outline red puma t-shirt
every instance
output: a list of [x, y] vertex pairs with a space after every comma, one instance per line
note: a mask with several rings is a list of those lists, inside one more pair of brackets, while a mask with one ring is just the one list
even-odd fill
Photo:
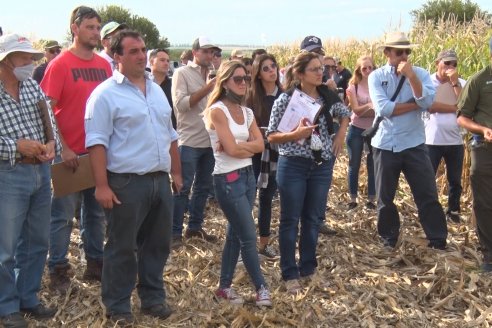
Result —
[[53, 110], [58, 124], [58, 128], [69, 148], [73, 150], [76, 154], [82, 154], [87, 152], [85, 145], [85, 138], [84, 119], [86, 104], [87, 100], [94, 89], [102, 82], [112, 75], [111, 67], [107, 61], [95, 53], [91, 60], [84, 60], [76, 56], [71, 51], [64, 51], [49, 63], [43, 79], [41, 83], [41, 87], [47, 96], [57, 101], [56, 107]]

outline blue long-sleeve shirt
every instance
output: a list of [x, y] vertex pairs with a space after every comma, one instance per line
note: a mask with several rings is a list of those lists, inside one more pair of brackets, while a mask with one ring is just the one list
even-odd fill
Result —
[[[375, 136], [372, 139], [371, 145], [374, 147], [395, 152], [399, 152], [419, 145], [425, 143], [425, 130], [424, 123], [422, 119], [422, 112], [427, 110], [434, 101], [435, 89], [427, 71], [419, 67], [413, 67], [413, 70], [422, 84], [422, 96], [417, 98], [413, 93], [410, 83], [407, 78], [394, 102], [390, 100], [397, 88], [401, 75], [397, 76], [394, 67], [387, 64], [370, 74], [368, 83], [370, 96], [377, 116], [384, 117]], [[392, 116], [396, 103], [406, 103], [414, 101], [420, 108], [420, 110], [414, 110], [398, 116]]]

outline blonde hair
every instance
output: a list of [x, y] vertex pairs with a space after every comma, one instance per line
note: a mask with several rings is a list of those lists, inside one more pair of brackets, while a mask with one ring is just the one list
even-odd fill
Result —
[[368, 55], [365, 55], [358, 58], [356, 64], [352, 78], [348, 81], [350, 85], [355, 85], [359, 84], [363, 77], [362, 76], [361, 69], [362, 65], [365, 60], [370, 60], [374, 70], [375, 66], [374, 68], [374, 62], [372, 57]]
[[242, 68], [246, 74], [246, 67], [241, 61], [237, 60], [232, 60], [223, 62], [217, 72], [215, 85], [208, 99], [206, 108], [203, 113], [203, 114], [208, 124], [209, 118], [210, 106], [217, 102], [225, 97], [226, 90], [224, 86], [227, 81], [232, 77], [236, 69]]

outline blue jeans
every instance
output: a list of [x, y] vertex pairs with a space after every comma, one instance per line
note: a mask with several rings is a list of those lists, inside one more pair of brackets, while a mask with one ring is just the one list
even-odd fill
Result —
[[254, 221], [251, 213], [253, 206], [256, 192], [254, 175], [252, 167], [249, 166], [230, 173], [237, 176], [233, 179], [228, 178], [229, 174], [222, 174], [214, 175], [213, 180], [216, 198], [228, 221], [226, 240], [224, 246], [222, 257], [220, 284], [220, 288], [226, 288], [230, 287], [240, 251], [246, 269], [257, 291], [262, 285], [266, 285], [260, 267], [256, 245], [256, 230]]
[[104, 260], [101, 289], [103, 302], [109, 314], [131, 313], [131, 295], [136, 283], [142, 309], [164, 303], [166, 297], [164, 288], [163, 275], [164, 267], [170, 252], [171, 238], [172, 215], [173, 207], [169, 176], [166, 172], [151, 173], [146, 175], [108, 173], [108, 184], [122, 204], [106, 211], [108, 222], [108, 239], [104, 251]]
[[460, 199], [462, 191], [461, 179], [464, 155], [464, 145], [442, 145], [444, 146], [427, 145], [430, 159], [435, 173], [436, 173], [440, 163], [443, 158], [446, 166], [446, 170], [448, 185], [448, 213], [452, 211], [456, 212], [460, 212]]
[[[188, 208], [190, 214], [188, 226], [188, 230], [196, 231], [201, 229], [204, 219], [204, 212], [209, 192], [212, 187], [212, 174], [215, 162], [212, 148], [196, 148], [183, 145], [179, 147], [183, 182], [183, 186], [180, 192], [174, 196], [173, 235], [180, 236], [182, 235], [184, 215]], [[193, 190], [191, 200], [188, 198], [193, 186]]]
[[[316, 251], [320, 218], [324, 217], [328, 193], [332, 177], [333, 160], [325, 161], [320, 165], [316, 165], [313, 160], [305, 158], [280, 156], [278, 164], [277, 181], [280, 194], [281, 208], [279, 235], [280, 257], [280, 264], [283, 280], [289, 280], [296, 279], [313, 274], [317, 266]], [[296, 263], [295, 256], [299, 222], [300, 222], [299, 257], [299, 264]]]
[[[349, 191], [352, 198], [356, 198], [358, 193], [358, 184], [359, 174], [363, 151], [365, 140], [360, 134], [365, 130], [350, 124], [346, 138], [346, 142], [349, 159], [348, 176]], [[374, 197], [376, 193], [375, 192], [374, 167], [372, 156], [372, 149], [367, 155], [366, 162], [368, 178], [368, 194], [369, 198]]]
[[[274, 195], [277, 190], [276, 175], [276, 170], [270, 173], [268, 179], [268, 183], [266, 188], [260, 188], [258, 194], [258, 228], [260, 237], [269, 237], [271, 233], [270, 229], [271, 225], [272, 207], [272, 203]], [[255, 178], [256, 182], [261, 170], [261, 153], [257, 153], [252, 157], [253, 167]]]
[[95, 187], [84, 190], [61, 197], [52, 197], [51, 210], [50, 235], [50, 241], [48, 265], [51, 272], [55, 265], [65, 265], [68, 263], [67, 254], [69, 247], [74, 215], [79, 197], [82, 196], [81, 205], [81, 237], [86, 258], [97, 260], [102, 260], [105, 234], [105, 215], [103, 209], [96, 200], [94, 195]]
[[27, 308], [36, 306], [39, 302], [37, 295], [40, 289], [42, 277], [48, 250], [49, 232], [50, 202], [51, 195], [50, 184], [50, 164], [46, 163], [36, 165], [24, 164], [17, 164], [13, 167], [8, 161], [0, 160], [0, 316], [18, 312], [20, 308]]
[[446, 245], [447, 229], [445, 216], [438, 199], [434, 173], [425, 144], [421, 145], [398, 152], [373, 148], [373, 155], [375, 167], [375, 176], [378, 199], [378, 221], [377, 226], [379, 235], [388, 246], [394, 247], [398, 239], [400, 230], [400, 222], [398, 210], [394, 203], [394, 199], [402, 171], [409, 185], [418, 210], [418, 214], [420, 222], [429, 242], [429, 246], [441, 247]]

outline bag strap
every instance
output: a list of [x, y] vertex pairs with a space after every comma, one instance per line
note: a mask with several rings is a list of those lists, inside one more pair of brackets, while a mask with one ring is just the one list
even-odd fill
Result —
[[394, 94], [393, 95], [390, 100], [393, 102], [393, 100], [394, 102], [399, 93], [402, 87], [406, 77], [403, 75], [400, 80], [398, 86], [397, 84], [397, 89], [396, 89]]
[[[394, 93], [390, 100], [390, 101], [394, 102], [396, 98], [401, 90], [402, 87], [406, 77], [403, 75], [400, 80]], [[379, 123], [385, 118], [381, 116], [378, 116], [376, 120], [377, 121], [376, 124], [379, 125]]]

